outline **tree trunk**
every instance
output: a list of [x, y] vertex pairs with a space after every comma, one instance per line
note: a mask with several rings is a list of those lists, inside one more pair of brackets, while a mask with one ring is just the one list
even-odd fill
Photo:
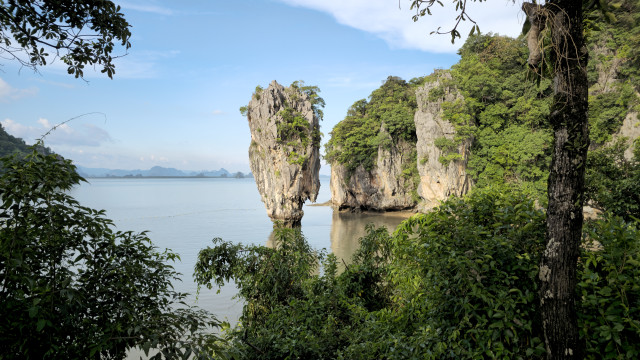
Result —
[[588, 109], [587, 52], [584, 42], [582, 19], [582, 2], [573, 0], [550, 0], [544, 7], [547, 17], [547, 26], [551, 32], [551, 60], [555, 77], [554, 99], [550, 120], [554, 133], [553, 154], [548, 185], [548, 199], [546, 243], [540, 266], [540, 290], [541, 316], [548, 359], [583, 359], [584, 345], [579, 338], [576, 308], [576, 271], [582, 232], [583, 218], [582, 208], [583, 202], [584, 175], [589, 138], [587, 113]]

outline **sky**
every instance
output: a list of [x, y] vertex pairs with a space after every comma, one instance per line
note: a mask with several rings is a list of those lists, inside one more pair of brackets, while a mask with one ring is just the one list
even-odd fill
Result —
[[[84, 81], [67, 74], [65, 65], [58, 60], [34, 73], [8, 60], [0, 59], [0, 122], [7, 132], [31, 144], [55, 125], [73, 119], [44, 138], [46, 146], [83, 167], [122, 169], [148, 169], [154, 166], [172, 167], [184, 170], [226, 170], [249, 172], [248, 152], [250, 137], [248, 123], [238, 109], [248, 103], [256, 85], [266, 87], [273, 79], [286, 86], [297, 80], [319, 87], [326, 104], [320, 130], [324, 133], [323, 144], [328, 140], [331, 129], [344, 117], [349, 106], [359, 99], [365, 98], [390, 75], [409, 79], [430, 74], [436, 69], [448, 68], [458, 61], [457, 51], [472, 27], [468, 21], [461, 24], [462, 39], [453, 44], [449, 35], [429, 35], [433, 30], [451, 28], [455, 21], [455, 1], [443, 0], [444, 7], [434, 6], [432, 15], [413, 22], [409, 0], [127, 0], [117, 1], [131, 26], [131, 49], [116, 49], [115, 53], [127, 55], [116, 60], [116, 73], [112, 80], [99, 72], [87, 69]], [[516, 36], [521, 32], [524, 16], [520, 9], [521, 1], [489, 0], [468, 5], [468, 13], [479, 25], [481, 31]], [[329, 174], [329, 167], [323, 162], [320, 174]]]

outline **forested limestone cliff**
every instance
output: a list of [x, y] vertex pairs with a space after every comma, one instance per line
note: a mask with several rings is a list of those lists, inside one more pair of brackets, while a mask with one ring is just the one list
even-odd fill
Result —
[[339, 209], [383, 211], [391, 211], [413, 209], [418, 201], [416, 190], [419, 181], [416, 164], [416, 130], [413, 117], [417, 108], [415, 90], [422, 79], [417, 79], [407, 82], [399, 78], [389, 76], [382, 86], [371, 94], [368, 101], [364, 99], [355, 102], [348, 111], [347, 117], [334, 128], [326, 148], [327, 152], [326, 157], [331, 166], [331, 191], [333, 205]]
[[[524, 37], [516, 39], [491, 34], [471, 36], [459, 51], [460, 61], [448, 70], [439, 70], [428, 76], [407, 82], [392, 76], [366, 100], [359, 100], [349, 109], [344, 120], [336, 125], [326, 148], [326, 157], [332, 168], [332, 193], [334, 205], [341, 209], [393, 210], [402, 209], [429, 210], [451, 195], [464, 195], [471, 187], [484, 188], [495, 186], [517, 187], [545, 206], [547, 185], [551, 155], [552, 130], [548, 121], [553, 90], [551, 80], [527, 68], [528, 49]], [[622, 196], [610, 191], [617, 178], [629, 178], [637, 165], [634, 153], [640, 132], [638, 117], [638, 90], [640, 86], [640, 31], [635, 16], [620, 9], [613, 24], [599, 21], [587, 24], [590, 58], [588, 67], [589, 85], [589, 113], [591, 148], [587, 177], [587, 198], [592, 206], [604, 209], [625, 200]], [[633, 196], [636, 187], [631, 182], [615, 192], [625, 197]]]
[[319, 128], [319, 118], [322, 113], [318, 108], [325, 104], [317, 95], [318, 89], [296, 82], [286, 88], [274, 81], [269, 84], [267, 89], [257, 87], [247, 107], [240, 108], [247, 117], [252, 139], [249, 151], [250, 166], [268, 215], [272, 220], [282, 221], [286, 227], [299, 225], [303, 215], [302, 205], [308, 199], [315, 201], [320, 187], [319, 176], [320, 161], [319, 152], [320, 133]]
[[[466, 170], [468, 160], [473, 137], [466, 137], [457, 141], [458, 134], [453, 124], [443, 118], [442, 103], [464, 102], [463, 98], [455, 87], [445, 85], [451, 83], [451, 74], [447, 71], [439, 71], [424, 85], [416, 90], [416, 95], [418, 107], [414, 119], [417, 137], [416, 145], [418, 162], [417, 167], [420, 177], [420, 184], [417, 190], [420, 200], [418, 205], [421, 212], [427, 211], [437, 206], [451, 195], [460, 196], [466, 194], [472, 185], [472, 181]], [[442, 143], [447, 146], [437, 146]]]
[[[356, 167], [353, 171], [349, 171], [346, 166], [339, 164], [332, 165], [331, 177], [330, 181], [332, 201], [339, 209], [353, 209], [363, 210], [386, 211], [412, 209], [415, 205], [415, 200], [412, 194], [413, 179], [403, 176], [403, 168], [415, 162], [415, 145], [404, 140], [399, 141], [386, 147], [379, 145], [375, 166], [369, 170], [362, 166]], [[391, 137], [382, 124], [379, 136], [384, 137], [391, 142]]]
[[636, 149], [636, 145], [635, 141], [640, 138], [640, 121], [638, 118], [638, 113], [635, 111], [628, 113], [625, 117], [621, 127], [619, 131], [614, 135], [614, 139], [620, 138], [624, 139], [625, 146], [624, 157], [626, 161], [632, 161], [634, 157], [634, 149]]

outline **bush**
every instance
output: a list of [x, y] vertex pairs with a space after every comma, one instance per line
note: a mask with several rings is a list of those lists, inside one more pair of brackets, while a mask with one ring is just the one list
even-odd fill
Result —
[[636, 224], [625, 222], [621, 217], [607, 216], [603, 219], [587, 224], [585, 233], [588, 239], [580, 257], [580, 279], [578, 289], [581, 300], [579, 314], [580, 334], [586, 341], [586, 359], [640, 359], [640, 234]]
[[402, 223], [394, 234], [389, 279], [393, 290], [392, 303], [385, 309], [372, 315], [359, 336], [343, 353], [344, 359], [422, 359], [537, 358], [544, 353], [537, 316], [537, 266], [544, 235], [544, 214], [533, 207], [533, 202], [522, 195], [504, 193], [499, 189], [490, 189], [476, 192], [465, 199], [451, 199], [429, 214], [417, 215]]
[[[463, 199], [451, 198], [430, 213], [417, 215], [403, 222], [391, 237], [384, 228], [369, 227], [350, 263], [338, 274], [335, 256], [326, 257], [310, 248], [298, 230], [279, 229], [273, 248], [234, 245], [214, 239], [216, 247], [202, 250], [195, 273], [200, 284], [210, 286], [234, 279], [240, 289], [239, 294], [247, 301], [239, 326], [229, 331], [229, 352], [241, 359], [450, 359], [542, 359], [545, 355], [539, 316], [538, 267], [544, 245], [545, 215], [524, 192], [511, 185], [476, 190]], [[620, 218], [608, 217], [585, 226], [587, 244], [580, 257], [578, 297], [579, 323], [589, 359], [628, 359], [640, 357], [640, 234], [636, 226]]]
[[171, 284], [179, 275], [167, 262], [179, 259], [178, 255], [169, 251], [158, 252], [145, 233], [113, 232], [111, 220], [107, 219], [104, 212], [84, 207], [65, 192], [83, 180], [70, 162], [53, 155], [43, 155], [34, 150], [26, 159], [6, 158], [2, 160], [5, 171], [0, 178], [0, 280], [0, 341], [2, 348], [0, 359], [91, 358], [123, 359], [130, 348], [139, 347], [146, 351], [152, 348], [160, 351], [154, 358], [187, 358], [195, 352], [202, 358], [216, 347], [217, 337], [205, 332], [208, 326], [218, 326], [217, 322], [209, 313], [184, 305], [185, 294], [175, 292]]
[[364, 321], [364, 314], [385, 307], [389, 301], [389, 288], [384, 286], [389, 254], [389, 236], [387, 230], [370, 227], [367, 235], [361, 239], [362, 248], [354, 255], [353, 262], [339, 275], [335, 256], [312, 250], [298, 229], [276, 229], [273, 248], [233, 244], [214, 238], [214, 247], [206, 248], [200, 252], [195, 274], [198, 284], [209, 287], [220, 286], [232, 278], [239, 288], [239, 294], [246, 302], [238, 327], [228, 331], [229, 345], [228, 352], [241, 359], [336, 359], [340, 351], [349, 344], [358, 325]]

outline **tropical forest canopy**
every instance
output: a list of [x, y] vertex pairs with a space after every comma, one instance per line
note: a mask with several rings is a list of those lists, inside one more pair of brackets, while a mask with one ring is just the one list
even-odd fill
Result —
[[[516, 39], [497, 35], [487, 34], [469, 38], [459, 51], [460, 61], [450, 69], [451, 80], [438, 76], [438, 73], [406, 82], [396, 77], [389, 77], [380, 88], [373, 91], [369, 98], [356, 101], [348, 111], [346, 117], [331, 130], [331, 138], [326, 146], [326, 158], [330, 163], [337, 162], [352, 170], [362, 165], [368, 171], [374, 167], [379, 146], [388, 138], [380, 134], [383, 123], [394, 141], [405, 140], [415, 142], [415, 129], [413, 115], [417, 107], [415, 89], [426, 82], [439, 81], [440, 85], [429, 93], [429, 100], [434, 101], [442, 97], [448, 87], [457, 89], [463, 97], [443, 104], [443, 117], [455, 125], [457, 134], [454, 140], [442, 138], [435, 144], [445, 152], [441, 160], [445, 164], [457, 158], [447, 153], [455, 153], [461, 141], [469, 138], [473, 140], [467, 171], [472, 177], [477, 188], [484, 188], [499, 184], [514, 183], [545, 204], [553, 135], [548, 119], [553, 95], [552, 82], [527, 68], [528, 49], [524, 37]], [[598, 11], [589, 12], [586, 23], [590, 57], [588, 72], [590, 89], [589, 104], [592, 150], [611, 144], [613, 134], [618, 132], [627, 114], [637, 112], [640, 68], [640, 19], [639, 6], [636, 1], [623, 1], [613, 5], [610, 19]]]

